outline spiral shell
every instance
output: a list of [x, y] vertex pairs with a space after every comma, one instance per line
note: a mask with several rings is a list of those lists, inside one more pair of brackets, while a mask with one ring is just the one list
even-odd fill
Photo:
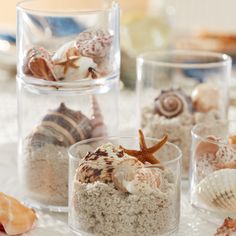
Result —
[[100, 64], [109, 56], [112, 43], [113, 36], [108, 32], [99, 29], [93, 30], [95, 29], [89, 29], [80, 33], [76, 41], [76, 47], [82, 56], [91, 57], [94, 61], [95, 63]]
[[95, 96], [92, 96], [92, 116], [91, 123], [93, 128], [92, 133], [92, 137], [99, 137], [106, 136], [107, 134], [107, 128], [104, 122], [103, 118], [102, 113], [97, 100]]
[[40, 78], [51, 81], [55, 81], [54, 66], [50, 55], [47, 50], [42, 47], [33, 47], [28, 51], [25, 59], [23, 68], [23, 72], [28, 75], [31, 75], [37, 78]]
[[160, 95], [155, 99], [155, 103], [154, 112], [169, 119], [177, 116], [190, 109], [189, 105], [190, 107], [189, 98], [179, 89], [169, 89], [171, 90], [162, 91]]
[[49, 112], [42, 120], [40, 124], [36, 128], [32, 135], [31, 140], [31, 145], [35, 148], [41, 147], [47, 143], [50, 143], [56, 145], [67, 147], [81, 140], [87, 139], [91, 137], [92, 128], [91, 121], [84, 115], [79, 111], [75, 111], [70, 109], [66, 107], [64, 103], [61, 103], [58, 109]]

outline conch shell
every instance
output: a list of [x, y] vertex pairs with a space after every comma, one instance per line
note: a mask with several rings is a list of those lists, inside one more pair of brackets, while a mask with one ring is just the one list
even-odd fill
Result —
[[220, 93], [218, 88], [211, 84], [207, 83], [201, 83], [203, 84], [199, 84], [193, 91], [191, 96], [192, 98], [193, 106], [197, 112], [207, 112], [214, 109], [219, 109], [219, 105]]
[[113, 37], [109, 32], [98, 29], [96, 30], [92, 29], [88, 29], [88, 30], [81, 32], [78, 37], [76, 41], [76, 47], [82, 56], [89, 57], [93, 59], [95, 63], [100, 64], [109, 57], [111, 45], [112, 45]]
[[35, 212], [31, 209], [27, 208], [14, 198], [5, 194], [1, 192], [0, 193], [0, 229], [2, 225], [5, 232], [9, 235], [19, 235], [27, 232], [32, 229], [33, 226], [37, 218]]
[[106, 136], [107, 134], [107, 128], [105, 124], [104, 125], [104, 120], [102, 114], [102, 113], [97, 100], [95, 96], [93, 94], [92, 99], [92, 111], [93, 111], [91, 120], [92, 128], [93, 128], [92, 133], [92, 137], [99, 137]]
[[189, 98], [179, 89], [169, 89], [171, 90], [166, 90], [161, 92], [161, 93], [155, 100], [154, 112], [169, 119], [180, 115], [186, 111], [191, 111], [191, 103], [189, 102], [190, 98]]
[[141, 162], [136, 159], [132, 158], [127, 158], [118, 164], [115, 168], [112, 174], [112, 177], [115, 187], [121, 191], [126, 192], [133, 194], [140, 194], [138, 193], [150, 194], [159, 189], [160, 185], [161, 185], [162, 177], [161, 171], [159, 168], [145, 167]]
[[55, 81], [54, 66], [50, 55], [47, 50], [42, 47], [33, 47], [27, 53], [23, 68], [23, 71], [25, 74], [33, 76], [37, 78], [42, 78], [46, 80], [53, 81]]
[[64, 103], [61, 103], [58, 109], [50, 111], [42, 120], [40, 125], [36, 127], [36, 129], [33, 133], [31, 140], [31, 145], [35, 148], [41, 147], [47, 143], [50, 143], [56, 145], [67, 147], [81, 140], [87, 139], [91, 137], [92, 127], [91, 121], [80, 111], [75, 111], [68, 108], [66, 106]]

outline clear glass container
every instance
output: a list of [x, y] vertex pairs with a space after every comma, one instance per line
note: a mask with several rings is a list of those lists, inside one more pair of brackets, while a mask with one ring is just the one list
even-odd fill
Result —
[[[107, 138], [99, 138], [79, 142], [71, 147], [69, 151], [70, 164], [69, 165], [69, 226], [76, 234], [91, 235], [173, 235], [178, 229], [180, 213], [181, 152], [178, 147], [170, 143], [166, 143], [157, 153], [155, 157], [161, 161], [160, 164], [143, 164], [137, 167], [131, 165], [139, 160], [126, 154], [122, 150], [119, 145], [129, 149], [139, 149], [139, 142], [138, 138], [126, 137], [109, 137]], [[147, 148], [155, 144], [160, 140], [147, 138], [146, 139]]]
[[96, 0], [79, 1], [69, 0], [56, 1], [36, 0], [30, 0], [19, 3], [17, 7], [18, 19], [18, 68], [17, 81], [18, 103], [19, 150], [19, 172], [21, 187], [27, 202], [34, 208], [45, 208], [56, 211], [66, 211], [68, 204], [68, 155], [67, 150], [69, 146], [79, 141], [95, 137], [111, 135], [117, 135], [118, 129], [118, 107], [120, 55], [119, 48], [119, 7], [116, 1]]
[[236, 198], [236, 121], [219, 120], [221, 121], [216, 121], [209, 124], [204, 123], [200, 123], [193, 127], [192, 132], [192, 152], [190, 176], [191, 183], [190, 190], [190, 200], [192, 205], [203, 212], [207, 212], [206, 216], [212, 213], [215, 217], [222, 217], [223, 219], [229, 216], [236, 218], [236, 204], [235, 206]]
[[60, 1], [56, 0], [25, 0], [17, 4], [17, 33], [18, 61], [17, 72], [21, 75], [33, 76], [37, 78], [52, 81], [74, 81], [85, 78], [93, 79], [103, 77], [111, 77], [119, 75], [120, 63], [119, 24], [119, 6], [116, 0], [83, 0], [79, 1], [73, 0], [64, 0]]
[[[121, 7], [121, 79], [127, 87], [133, 89], [135, 88], [136, 74], [136, 58], [138, 54], [145, 52], [149, 50], [155, 50], [164, 49], [170, 47], [174, 32], [174, 22], [175, 10], [170, 4], [165, 1], [161, 0], [138, 0], [140, 1], [133, 0], [125, 1], [127, 0], [120, 1]], [[145, 37], [143, 30], [139, 29], [145, 29]]]
[[187, 177], [189, 168], [191, 141], [191, 129], [196, 123], [203, 122], [213, 122], [216, 120], [227, 117], [229, 96], [229, 85], [231, 69], [231, 58], [224, 54], [194, 51], [173, 51], [148, 52], [140, 55], [137, 59], [137, 110], [139, 119], [138, 124], [143, 129], [145, 134], [149, 137], [160, 138], [164, 133], [168, 133], [170, 141], [180, 147], [183, 153], [183, 177]]

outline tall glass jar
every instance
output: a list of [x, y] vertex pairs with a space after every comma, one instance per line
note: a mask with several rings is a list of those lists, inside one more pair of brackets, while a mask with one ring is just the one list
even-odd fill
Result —
[[191, 129], [196, 123], [203, 122], [210, 123], [223, 118], [227, 118], [229, 94], [229, 84], [231, 69], [231, 58], [224, 54], [200, 51], [192, 51], [171, 50], [165, 51], [148, 52], [140, 55], [137, 60], [137, 97], [139, 124], [143, 129], [147, 136], [158, 138], [168, 132], [170, 142], [174, 143], [181, 148], [183, 155], [183, 176], [187, 178], [189, 167], [191, 143]]
[[21, 184], [21, 188], [28, 203], [35, 207], [46, 208], [57, 211], [63, 211], [67, 209], [68, 197], [68, 157], [67, 150], [69, 146], [79, 141], [94, 137], [113, 135], [118, 133], [118, 103], [120, 58], [119, 45], [119, 7], [116, 1], [96, 0], [77, 1], [69, 0], [61, 1], [31, 0], [19, 3], [17, 7], [18, 17], [18, 72], [17, 76], [18, 104], [19, 148], [19, 172]]

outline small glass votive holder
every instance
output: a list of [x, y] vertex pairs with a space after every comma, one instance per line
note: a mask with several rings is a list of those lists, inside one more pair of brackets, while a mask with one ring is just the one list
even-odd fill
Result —
[[[71, 230], [77, 234], [90, 235], [163, 235], [173, 235], [178, 229], [180, 213], [181, 153], [180, 149], [171, 143], [167, 143], [159, 150], [155, 156], [161, 161], [160, 164], [144, 164], [137, 159], [126, 154], [120, 146], [131, 149], [139, 149], [139, 139], [130, 137], [108, 137], [106, 138], [99, 138], [82, 141], [72, 146], [69, 150], [70, 163], [69, 166], [69, 212], [68, 219]], [[147, 147], [154, 146], [159, 140], [155, 139], [146, 138]]]
[[210, 123], [200, 123], [193, 127], [192, 132], [192, 153], [190, 175], [190, 200], [192, 205], [203, 212], [211, 213], [215, 216], [225, 218], [229, 216], [236, 217], [236, 121], [221, 120]]
[[191, 129], [196, 123], [203, 122], [212, 122], [227, 117], [228, 105], [229, 84], [231, 68], [231, 58], [223, 54], [208, 52], [172, 50], [174, 51], [164, 51], [148, 52], [140, 55], [137, 59], [137, 111], [139, 119], [138, 125], [142, 128], [148, 137], [159, 138], [166, 132], [169, 136], [169, 141], [179, 146], [183, 153], [183, 177], [188, 177], [189, 165], [191, 153]]

